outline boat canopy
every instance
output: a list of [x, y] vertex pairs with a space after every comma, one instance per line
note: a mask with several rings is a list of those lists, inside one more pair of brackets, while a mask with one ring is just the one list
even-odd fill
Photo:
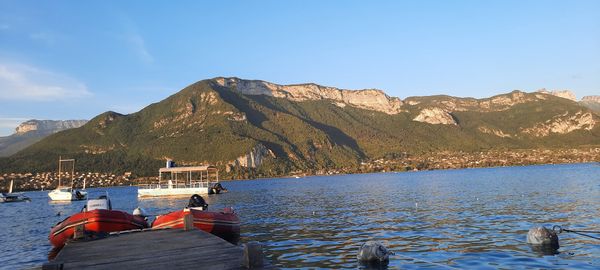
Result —
[[205, 166], [199, 166], [179, 167], [175, 167], [161, 168], [159, 169], [159, 173], [173, 172], [173, 173], [178, 172], [178, 173], [185, 172], [190, 172], [211, 171], [219, 171], [216, 167], [208, 165], [203, 165]]
[[207, 165], [202, 166], [173, 167], [159, 168], [159, 183], [166, 180], [171, 181], [177, 186], [178, 184], [192, 185], [196, 183], [214, 183], [218, 182], [218, 170], [215, 166]]

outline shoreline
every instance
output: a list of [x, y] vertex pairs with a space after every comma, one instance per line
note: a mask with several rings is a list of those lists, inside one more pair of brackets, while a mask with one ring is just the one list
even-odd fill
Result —
[[[541, 166], [566, 165], [588, 164], [592, 165], [593, 164], [600, 166], [600, 161], [589, 161], [585, 162], [576, 162], [554, 163], [519, 164], [508, 165], [492, 166], [471, 167], [449, 168], [444, 168], [440, 169], [436, 168], [412, 171], [379, 171], [365, 172], [347, 173], [325, 174], [310, 174], [301, 176], [296, 179], [300, 179], [308, 177], [331, 176], [356, 175], [387, 173], [412, 173], [438, 171], [451, 171], [473, 169], [482, 169], [503, 168], [518, 167]], [[261, 177], [242, 179], [224, 179], [218, 181], [222, 182], [227, 182], [246, 181], [270, 179], [295, 179], [296, 175], [283, 175], [285, 176], [267, 177]], [[135, 184], [124, 184], [122, 185], [92, 186], [88, 187], [89, 189], [96, 188], [106, 188], [123, 187], [138, 186]], [[41, 190], [39, 189], [18, 189], [13, 192], [26, 192], [49, 191], [53, 188]], [[135, 179], [131, 180], [135, 182]]]

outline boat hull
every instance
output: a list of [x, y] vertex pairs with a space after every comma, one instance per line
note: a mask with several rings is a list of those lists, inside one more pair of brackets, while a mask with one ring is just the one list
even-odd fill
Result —
[[6, 194], [4, 193], [0, 193], [0, 203], [6, 203], [25, 202], [25, 201], [29, 202], [32, 200], [20, 193], [10, 193]]
[[198, 229], [208, 232], [230, 242], [235, 243], [239, 240], [240, 234], [240, 221], [237, 215], [230, 208], [226, 208], [223, 212], [215, 212], [192, 209], [187, 209], [176, 211], [163, 215], [157, 217], [152, 224], [152, 229], [171, 228], [184, 228], [184, 217], [187, 215], [192, 215], [194, 226]]
[[147, 228], [148, 224], [143, 217], [131, 215], [131, 214], [121, 211], [99, 209], [90, 211], [78, 213], [71, 216], [59, 223], [50, 230], [49, 240], [54, 247], [60, 248], [64, 246], [65, 242], [73, 237], [76, 225], [84, 225], [84, 231], [95, 234], [99, 234], [122, 231]]
[[209, 187], [202, 187], [200, 188], [138, 188], [138, 197], [146, 197], [169, 196], [180, 196], [198, 194], [209, 194]]
[[[51, 200], [56, 201], [68, 201], [85, 200], [87, 197], [87, 192], [82, 190], [68, 191], [64, 191], [57, 189], [50, 191], [48, 194]], [[79, 192], [80, 196], [77, 196], [77, 192]]]

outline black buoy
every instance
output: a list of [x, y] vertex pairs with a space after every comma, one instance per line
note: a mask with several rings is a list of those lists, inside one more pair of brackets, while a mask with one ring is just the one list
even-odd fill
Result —
[[529, 230], [527, 236], [527, 243], [529, 244], [533, 251], [540, 252], [546, 255], [550, 255], [557, 254], [557, 250], [559, 249], [559, 241], [557, 233], [553, 230], [550, 230], [544, 227], [537, 227]]
[[362, 245], [359, 249], [357, 256], [357, 260], [362, 264], [375, 265], [387, 265], [389, 262], [389, 255], [393, 254], [393, 252], [389, 251], [384, 245], [378, 242], [374, 241], [368, 241]]

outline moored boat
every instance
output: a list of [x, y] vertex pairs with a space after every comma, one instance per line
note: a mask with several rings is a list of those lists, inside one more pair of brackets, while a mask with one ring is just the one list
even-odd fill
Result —
[[75, 214], [58, 223], [52, 228], [49, 236], [49, 240], [54, 247], [60, 248], [70, 239], [74, 237], [75, 229], [78, 225], [83, 225], [84, 233], [92, 235], [101, 235], [113, 232], [147, 228], [148, 226], [144, 215], [133, 215], [123, 211], [113, 210], [111, 206], [110, 201], [107, 196], [101, 196], [99, 199], [89, 200], [88, 201], [82, 212]]
[[158, 181], [150, 184], [138, 184], [138, 197], [178, 196], [182, 196], [196, 194], [217, 194], [228, 191], [219, 182], [218, 170], [216, 167], [207, 165], [203, 166], [177, 167], [173, 161], [168, 160], [165, 167], [159, 169]]
[[210, 233], [235, 244], [239, 240], [240, 232], [240, 220], [232, 208], [228, 207], [219, 212], [209, 211], [207, 209], [208, 205], [204, 201], [199, 195], [196, 194], [191, 197], [190, 202], [186, 208], [163, 215], [157, 216], [151, 226], [153, 229], [170, 228], [184, 228], [184, 217], [188, 215], [193, 215], [193, 224], [196, 228]]
[[[87, 199], [87, 193], [85, 190], [85, 180], [84, 178], [83, 189], [80, 190], [73, 188], [74, 182], [74, 167], [75, 159], [63, 159], [59, 157], [58, 178], [58, 184], [57, 188], [49, 192], [48, 195], [52, 201], [70, 201], [83, 200]], [[62, 186], [61, 178], [62, 172], [62, 163], [66, 163], [64, 162], [72, 164], [71, 169], [70, 175], [71, 179], [71, 186]]]
[[13, 180], [11, 180], [9, 189], [8, 193], [0, 193], [0, 203], [23, 202], [26, 201], [31, 201], [31, 199], [23, 194], [24, 193], [13, 193]]

